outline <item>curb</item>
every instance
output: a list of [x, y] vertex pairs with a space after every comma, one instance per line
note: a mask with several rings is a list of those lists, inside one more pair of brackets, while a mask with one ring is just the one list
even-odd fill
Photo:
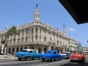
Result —
[[7, 61], [16, 60], [18, 59], [0, 59], [0, 61]]

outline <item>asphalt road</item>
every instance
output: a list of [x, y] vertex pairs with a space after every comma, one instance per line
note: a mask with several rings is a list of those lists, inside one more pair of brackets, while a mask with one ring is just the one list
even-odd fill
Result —
[[[88, 63], [82, 63], [76, 62], [70, 62], [70, 60], [68, 59], [59, 61], [49, 62], [43, 62], [40, 60], [35, 60], [23, 61], [19, 61], [15, 60], [11, 61], [7, 60], [9, 61], [0, 61], [0, 66], [84, 66]], [[87, 60], [86, 62], [88, 61], [88, 56], [86, 56]]]

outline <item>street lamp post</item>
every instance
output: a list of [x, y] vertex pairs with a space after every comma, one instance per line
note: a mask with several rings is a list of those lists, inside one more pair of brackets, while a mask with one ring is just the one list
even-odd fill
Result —
[[2, 39], [1, 42], [2, 45], [1, 50], [1, 54], [4, 55], [5, 47], [5, 39]]

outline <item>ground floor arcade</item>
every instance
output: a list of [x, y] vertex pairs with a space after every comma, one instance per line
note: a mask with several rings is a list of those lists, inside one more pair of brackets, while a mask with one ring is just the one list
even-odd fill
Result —
[[[58, 53], [62, 53], [64, 50], [64, 48], [60, 47], [53, 48], [52, 46], [42, 45], [37, 45], [39, 46], [33, 45], [18, 45], [20, 46], [16, 45], [14, 46], [8, 46], [7, 49], [7, 53], [14, 54], [17, 52], [22, 51], [24, 49], [34, 49], [38, 51], [40, 53], [44, 53], [44, 51], [54, 49], [56, 49]], [[0, 50], [1, 52], [1, 48]]]

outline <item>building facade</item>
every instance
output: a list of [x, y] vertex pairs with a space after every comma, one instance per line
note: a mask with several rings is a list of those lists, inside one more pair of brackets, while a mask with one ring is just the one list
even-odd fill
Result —
[[82, 51], [86, 54], [88, 54], [88, 47], [82, 47]]
[[74, 52], [74, 51], [78, 51], [79, 45], [78, 47], [79, 43], [77, 41], [72, 38], [69, 38], [69, 51]]
[[82, 47], [81, 43], [78, 42], [78, 51], [82, 51]]
[[[45, 50], [50, 49], [57, 49], [59, 53], [61, 53], [67, 51], [68, 51], [69, 47], [69, 39], [66, 34], [66, 30], [65, 27], [64, 27], [62, 32], [60, 32], [58, 28], [55, 29], [50, 26], [51, 25], [44, 24], [44, 23], [40, 21], [40, 18], [39, 9], [36, 7], [34, 14], [34, 20], [31, 22], [30, 23], [19, 26], [16, 27], [19, 32], [19, 35], [10, 35], [8, 38], [7, 43], [8, 41], [7, 45], [7, 49], [8, 53], [14, 53], [22, 50], [23, 49], [28, 49], [26, 48], [35, 49], [40, 53], [44, 53]], [[0, 32], [0, 41], [3, 39], [5, 39], [5, 35], [8, 30], [7, 26], [5, 29], [5, 30]], [[1, 42], [0, 44], [0, 49], [1, 47]]]

